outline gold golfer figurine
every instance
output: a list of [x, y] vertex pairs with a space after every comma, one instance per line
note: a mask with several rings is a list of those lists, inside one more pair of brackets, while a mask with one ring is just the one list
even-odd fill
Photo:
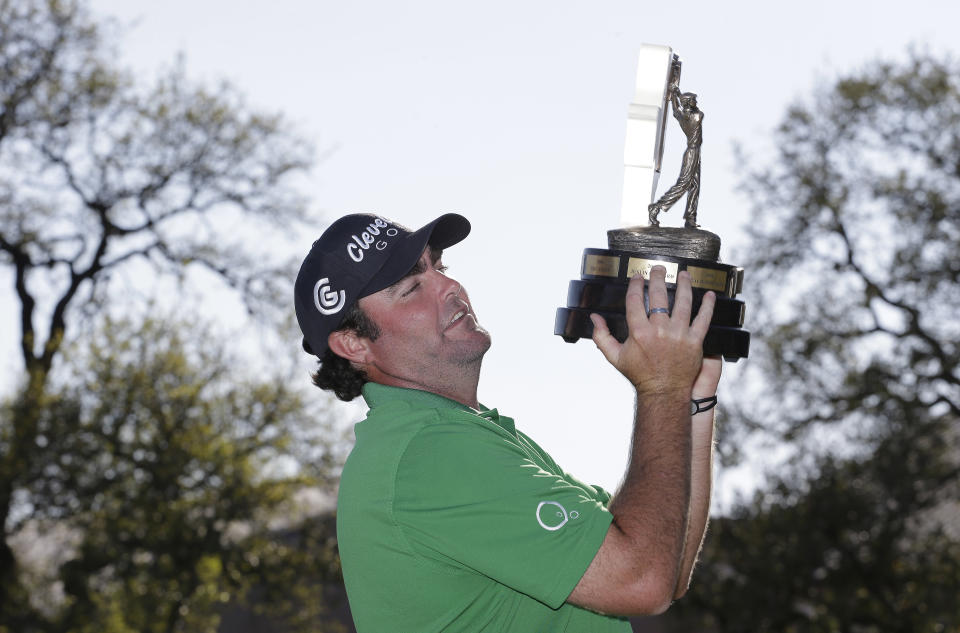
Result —
[[687, 147], [683, 156], [681, 171], [676, 183], [663, 194], [660, 199], [648, 206], [649, 225], [653, 227], [659, 227], [658, 214], [669, 209], [685, 192], [687, 196], [686, 209], [684, 214], [685, 228], [698, 228], [697, 219], [697, 211], [700, 183], [702, 132], [703, 113], [697, 108], [696, 93], [679, 93], [680, 61], [675, 57], [673, 63], [669, 92], [674, 116], [677, 120], [687, 139]]

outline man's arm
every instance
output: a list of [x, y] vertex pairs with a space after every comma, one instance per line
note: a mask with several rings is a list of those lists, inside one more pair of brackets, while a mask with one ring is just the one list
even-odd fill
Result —
[[[614, 340], [601, 317], [592, 314], [595, 329], [594, 340], [604, 355], [634, 386], [637, 394], [635, 421], [630, 460], [624, 482], [609, 508], [614, 518], [602, 545], [567, 601], [600, 612], [627, 615], [663, 612], [670, 604], [680, 581], [690, 502], [692, 447], [690, 404], [694, 383], [702, 367], [702, 343], [712, 316], [715, 295], [708, 293], [694, 322], [690, 322], [692, 297], [689, 273], [680, 272], [672, 317], [658, 312], [647, 317], [643, 300], [643, 279], [632, 279], [626, 295], [629, 334], [623, 345]], [[657, 266], [650, 272], [649, 299], [651, 308], [668, 306], [664, 267]]]
[[[713, 451], [716, 407], [692, 416], [692, 449], [690, 501], [682, 564], [674, 599], [682, 597], [688, 589], [694, 567], [702, 545], [708, 521], [712, 486]], [[696, 399], [715, 396], [723, 362], [718, 358], [706, 358], [693, 388], [692, 397]]]

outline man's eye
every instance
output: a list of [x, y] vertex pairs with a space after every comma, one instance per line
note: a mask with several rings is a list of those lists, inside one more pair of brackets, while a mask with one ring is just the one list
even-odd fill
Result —
[[417, 289], [419, 288], [420, 284], [420, 282], [416, 282], [405, 291], [403, 292], [401, 296], [405, 297], [411, 294]]
[[448, 270], [448, 266], [438, 262], [434, 267], [438, 272], [444, 273]]

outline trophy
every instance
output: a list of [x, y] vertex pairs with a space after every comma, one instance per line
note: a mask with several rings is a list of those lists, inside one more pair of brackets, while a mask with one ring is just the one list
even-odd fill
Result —
[[[697, 224], [703, 113], [698, 109], [695, 93], [679, 91], [681, 61], [668, 46], [643, 45], [639, 56], [636, 97], [629, 107], [624, 159], [624, 185], [620, 228], [608, 231], [608, 249], [586, 248], [583, 253], [580, 279], [570, 281], [566, 306], [557, 309], [554, 333], [570, 343], [593, 336], [593, 325], [588, 316], [593, 312], [604, 317], [613, 336], [622, 343], [628, 335], [625, 313], [625, 296], [629, 280], [639, 273], [648, 280], [651, 268], [656, 265], [665, 266], [670, 311], [673, 307], [678, 272], [685, 270], [690, 274], [693, 293], [692, 315], [697, 314], [705, 292], [713, 290], [717, 296], [714, 312], [703, 346], [705, 355], [716, 355], [733, 362], [748, 356], [750, 333], [742, 329], [745, 311], [744, 302], [735, 298], [742, 291], [743, 269], [720, 262], [720, 237]], [[654, 201], [661, 164], [668, 105], [688, 141], [677, 182]], [[659, 217], [685, 194], [684, 227], [661, 227]], [[649, 298], [645, 289], [644, 304], [649, 311]]]

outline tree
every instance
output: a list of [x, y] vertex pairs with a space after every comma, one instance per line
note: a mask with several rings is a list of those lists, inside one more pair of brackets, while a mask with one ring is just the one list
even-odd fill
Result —
[[287, 182], [309, 165], [311, 151], [278, 116], [252, 112], [233, 88], [225, 84], [212, 89], [189, 82], [181, 65], [161, 76], [152, 87], [139, 84], [118, 69], [81, 0], [0, 0], [0, 266], [10, 273], [20, 330], [19, 349], [23, 364], [22, 383], [0, 422], [0, 521], [5, 531], [0, 543], [0, 614], [9, 614], [25, 602], [17, 582], [17, 563], [8, 544], [15, 496], [33, 484], [25, 478], [47, 457], [38, 442], [48, 380], [66, 339], [81, 317], [104, 313], [116, 273], [131, 270], [141, 287], [151, 285], [157, 274], [187, 277], [199, 268], [234, 289], [250, 311], [263, 315], [270, 307], [288, 305], [290, 262], [275, 262], [243, 237], [244, 232], [260, 238], [264, 228], [281, 228], [302, 216], [302, 202]]
[[813, 633], [861, 632], [866, 633], [955, 633], [960, 630], [960, 609], [955, 598], [960, 594], [960, 539], [945, 521], [932, 520], [931, 514], [944, 502], [943, 486], [957, 480], [957, 455], [946, 450], [951, 446], [928, 427], [920, 426], [905, 434], [892, 434], [874, 446], [872, 455], [853, 458], [819, 455], [813, 468], [796, 466], [775, 477], [749, 502], [740, 503], [729, 516], [714, 521], [693, 588], [671, 615], [674, 631]]
[[298, 510], [295, 493], [322, 486], [329, 490], [341, 455], [322, 413], [306, 406], [288, 375], [250, 377], [227, 347], [194, 321], [150, 319], [139, 325], [107, 320], [80, 349], [67, 351], [62, 376], [49, 390], [38, 424], [37, 442], [49, 455], [26, 480], [29, 501], [42, 500], [30, 513], [14, 523], [14, 531], [40, 535], [52, 533], [62, 550], [57, 567], [32, 575], [32, 610], [23, 610], [11, 630], [130, 633], [215, 632], [226, 604], [261, 608], [291, 631], [319, 631], [325, 604], [317, 599], [325, 583], [340, 581], [332, 523]]
[[691, 594], [676, 614], [721, 631], [960, 631], [960, 535], [956, 500], [960, 491], [960, 320], [960, 259], [960, 64], [914, 51], [904, 63], [878, 62], [819, 91], [812, 101], [791, 107], [776, 133], [774, 157], [757, 157], [745, 184], [754, 201], [748, 269], [755, 348], [740, 381], [757, 386], [752, 398], [744, 398], [728, 420], [736, 433], [763, 434], [791, 450], [780, 470], [753, 499], [739, 503], [730, 516], [714, 523]]

